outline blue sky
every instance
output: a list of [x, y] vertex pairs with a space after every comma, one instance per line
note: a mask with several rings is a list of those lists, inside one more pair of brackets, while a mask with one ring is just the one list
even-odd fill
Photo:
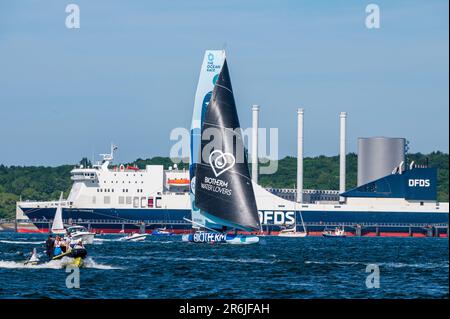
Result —
[[[11, 0], [0, 2], [0, 163], [11, 165], [56, 165], [76, 162], [82, 157], [107, 151], [111, 140], [119, 145], [118, 161], [131, 161], [139, 157], [168, 156], [173, 142], [168, 139], [173, 127], [189, 127], [195, 91], [204, 50], [226, 48], [234, 91], [242, 126], [251, 126], [251, 104], [261, 104], [260, 126], [279, 128], [279, 156], [296, 155], [296, 107], [305, 107], [305, 156], [338, 154], [339, 111], [348, 111], [348, 150], [355, 152], [357, 137], [382, 136], [407, 137], [413, 152], [448, 151], [449, 111], [449, 92], [448, 1], [128, 1], [25, 1]], [[381, 29], [370, 30], [365, 27], [365, 6], [373, 2], [381, 8]], [[81, 28], [73, 31], [65, 27], [65, 6], [70, 3], [78, 4], [81, 11]]]

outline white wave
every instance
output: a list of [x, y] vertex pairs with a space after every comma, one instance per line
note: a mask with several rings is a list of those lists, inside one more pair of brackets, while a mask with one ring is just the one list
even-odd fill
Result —
[[393, 262], [390, 262], [386, 263], [380, 263], [379, 266], [385, 266], [391, 268], [403, 268], [407, 267], [412, 268], [421, 268], [425, 269], [436, 268], [448, 268], [448, 262], [440, 263], [413, 263], [409, 264], [407, 263]]
[[211, 258], [189, 257], [163, 257], [153, 256], [150, 258], [155, 259], [165, 260], [180, 261], [194, 261], [215, 262], [222, 262], [243, 263], [251, 263], [270, 264], [276, 262], [274, 261], [267, 260], [252, 258], [238, 258], [234, 259], [230, 258]]
[[[72, 263], [72, 258], [63, 258], [60, 260], [54, 260], [40, 264], [34, 265], [29, 264], [25, 264], [25, 261], [21, 262], [0, 260], [0, 268], [11, 269], [60, 269], [64, 268]], [[90, 258], [86, 258], [84, 261], [84, 267], [86, 268], [106, 270], [121, 269], [121, 268], [109, 265], [99, 264]]]
[[14, 241], [4, 240], [0, 240], [0, 243], [11, 244], [32, 244], [34, 245], [39, 244], [43, 244], [46, 242], [44, 241]]
[[105, 242], [110, 242], [118, 240], [116, 239], [97, 238], [94, 238], [94, 243], [96, 242], [100, 243]]
[[29, 264], [25, 264], [25, 262], [7, 261], [0, 260], [0, 268], [13, 269], [60, 269], [64, 267], [67, 263], [67, 261], [59, 260], [50, 261], [42, 264], [34, 265]]
[[168, 244], [178, 243], [180, 242], [174, 241], [150, 241], [153, 243]]
[[330, 264], [345, 265], [349, 265], [364, 264], [361, 262], [343, 261], [306, 261], [303, 263], [308, 264]]
[[92, 258], [86, 258], [84, 261], [84, 267], [87, 268], [97, 269], [106, 270], [112, 270], [123, 269], [123, 268], [115, 266], [108, 265], [96, 263]]
[[412, 263], [390, 262], [383, 262], [379, 263], [375, 262], [371, 263], [366, 262], [344, 261], [305, 261], [305, 264], [320, 264], [325, 265], [329, 264], [344, 265], [358, 265], [358, 264], [366, 266], [370, 264], [375, 264], [381, 267], [396, 268], [410, 267], [411, 268], [442, 268], [440, 267], [447, 268], [448, 266], [448, 262], [440, 263]]

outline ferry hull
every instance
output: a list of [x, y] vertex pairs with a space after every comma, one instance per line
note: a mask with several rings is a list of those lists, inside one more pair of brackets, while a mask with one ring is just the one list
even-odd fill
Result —
[[[350, 236], [411, 237], [448, 237], [448, 214], [444, 213], [422, 212], [390, 212], [314, 211], [302, 211], [302, 215], [307, 228], [308, 236], [320, 236], [327, 225], [338, 224], [345, 226], [346, 235]], [[87, 209], [63, 208], [63, 218], [65, 222], [82, 225], [98, 233], [117, 233], [121, 232], [128, 233], [140, 231], [144, 231], [149, 234], [158, 228], [166, 227], [168, 231], [175, 234], [191, 233], [192, 225], [183, 219], [191, 220], [191, 211], [187, 209]], [[55, 213], [55, 208], [22, 208], [25, 214], [36, 227], [36, 229], [24, 228], [19, 227], [18, 232], [40, 232], [47, 233]], [[263, 225], [263, 234], [277, 235], [286, 220], [292, 220], [293, 211], [287, 212], [260, 211], [260, 219]], [[142, 229], [144, 223], [145, 229]]]

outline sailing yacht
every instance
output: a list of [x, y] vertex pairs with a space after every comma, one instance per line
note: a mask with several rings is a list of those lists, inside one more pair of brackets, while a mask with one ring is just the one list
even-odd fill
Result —
[[296, 220], [297, 214], [293, 215], [295, 216], [294, 218], [295, 222], [294, 223], [294, 227], [286, 229], [281, 230], [278, 235], [278, 236], [283, 237], [293, 237], [302, 238], [307, 236], [307, 232], [305, 227], [302, 215], [300, 210], [300, 215], [303, 231], [299, 232], [297, 232], [297, 218]]
[[66, 234], [66, 231], [63, 224], [62, 213], [62, 206], [63, 192], [61, 192], [59, 200], [57, 206], [56, 210], [51, 229], [51, 233], [59, 235], [63, 235]]
[[64, 227], [62, 216], [62, 204], [63, 192], [61, 192], [60, 198], [58, 202], [54, 218], [51, 229], [51, 233], [59, 235], [64, 235], [69, 234], [73, 241], [82, 240], [86, 244], [92, 244], [94, 239], [95, 233], [89, 232], [85, 227], [81, 226], [71, 226], [67, 228]]
[[206, 51], [203, 66], [207, 72], [201, 72], [194, 108], [191, 130], [191, 161], [190, 166], [192, 222], [194, 233], [183, 235], [183, 241], [199, 243], [210, 243], [251, 244], [259, 242], [258, 236], [238, 234], [238, 230], [248, 232], [259, 231], [260, 225], [254, 192], [248, 168], [248, 163], [245, 150], [226, 59], [224, 51]]

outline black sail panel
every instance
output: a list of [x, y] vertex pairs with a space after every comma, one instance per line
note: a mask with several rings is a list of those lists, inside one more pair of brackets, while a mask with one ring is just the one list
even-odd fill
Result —
[[259, 229], [260, 225], [254, 193], [249, 173], [247, 157], [245, 153], [243, 140], [230, 80], [226, 59], [215, 85], [211, 99], [207, 109], [202, 127], [202, 137], [200, 153], [200, 160], [196, 170], [195, 199], [197, 207], [224, 221], [224, 225], [232, 225], [242, 229]]

